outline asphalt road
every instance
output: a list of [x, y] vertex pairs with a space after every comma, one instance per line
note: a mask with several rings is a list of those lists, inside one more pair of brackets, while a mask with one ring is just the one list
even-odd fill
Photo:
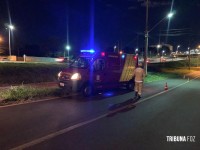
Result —
[[[133, 92], [128, 93], [124, 90], [118, 91], [111, 91], [100, 94], [84, 100], [81, 96], [71, 96], [64, 98], [8, 107], [0, 107], [0, 150], [11, 149], [50, 150], [48, 149], [57, 150], [114, 150], [137, 150], [156, 149], [161, 150], [176, 149], [199, 149], [200, 145], [200, 116], [199, 118], [200, 110], [199, 108], [200, 104], [199, 94], [200, 86], [200, 82], [198, 78], [194, 80], [182, 79], [174, 79], [146, 84], [144, 88], [144, 93], [142, 99], [136, 103], [134, 107], [115, 112], [108, 109], [112, 106], [124, 102], [133, 96]], [[190, 139], [183, 142], [177, 142], [176, 139], [185, 138]], [[164, 92], [164, 87], [167, 82], [169, 90]]]

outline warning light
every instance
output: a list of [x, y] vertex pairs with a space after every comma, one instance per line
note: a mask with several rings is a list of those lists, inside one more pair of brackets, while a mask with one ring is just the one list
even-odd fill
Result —
[[88, 50], [81, 50], [81, 53], [85, 53], [83, 52], [88, 53], [94, 53], [96, 52], [92, 49]]
[[105, 52], [101, 52], [101, 56], [104, 57], [105, 56]]
[[120, 53], [121, 56], [123, 53], [123, 51], [118, 52]]
[[134, 56], [134, 60], [137, 60], [137, 56]]
[[123, 60], [125, 57], [124, 53], [121, 57], [122, 57]]
[[138, 55], [136, 54], [133, 58], [135, 62], [135, 67], [138, 67]]

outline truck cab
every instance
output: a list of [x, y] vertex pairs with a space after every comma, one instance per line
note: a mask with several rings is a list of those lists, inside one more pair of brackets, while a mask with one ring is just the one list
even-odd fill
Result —
[[134, 82], [132, 78], [132, 75], [134, 70], [137, 63], [135, 59], [133, 54], [123, 54], [111, 52], [99, 52], [97, 53], [93, 50], [82, 50], [80, 56], [75, 59], [70, 65], [69, 67], [65, 69], [58, 73], [58, 83], [59, 87], [69, 91], [76, 91], [81, 92], [85, 96], [89, 96], [96, 91], [101, 90], [114, 88], [122, 86], [126, 86], [129, 89], [133, 90], [134, 86]]

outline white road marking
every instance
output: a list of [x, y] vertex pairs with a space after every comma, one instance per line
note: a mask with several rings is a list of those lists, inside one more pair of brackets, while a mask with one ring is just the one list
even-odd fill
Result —
[[66, 128], [50, 134], [46, 136], [36, 139], [32, 141], [19, 146], [11, 149], [12, 150], [21, 150], [34, 145], [38, 144], [42, 142], [50, 139], [60, 135], [68, 132], [75, 129], [85, 125], [93, 122], [100, 119], [105, 117], [108, 114], [103, 114], [105, 115], [102, 115], [93, 119], [79, 123], [77, 124]]

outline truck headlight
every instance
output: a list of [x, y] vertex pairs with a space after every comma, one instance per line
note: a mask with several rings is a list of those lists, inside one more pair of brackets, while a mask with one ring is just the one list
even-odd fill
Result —
[[80, 80], [81, 79], [81, 75], [79, 73], [75, 73], [71, 76], [71, 80]]
[[62, 71], [60, 71], [57, 76], [60, 77], [61, 77], [61, 75]]

